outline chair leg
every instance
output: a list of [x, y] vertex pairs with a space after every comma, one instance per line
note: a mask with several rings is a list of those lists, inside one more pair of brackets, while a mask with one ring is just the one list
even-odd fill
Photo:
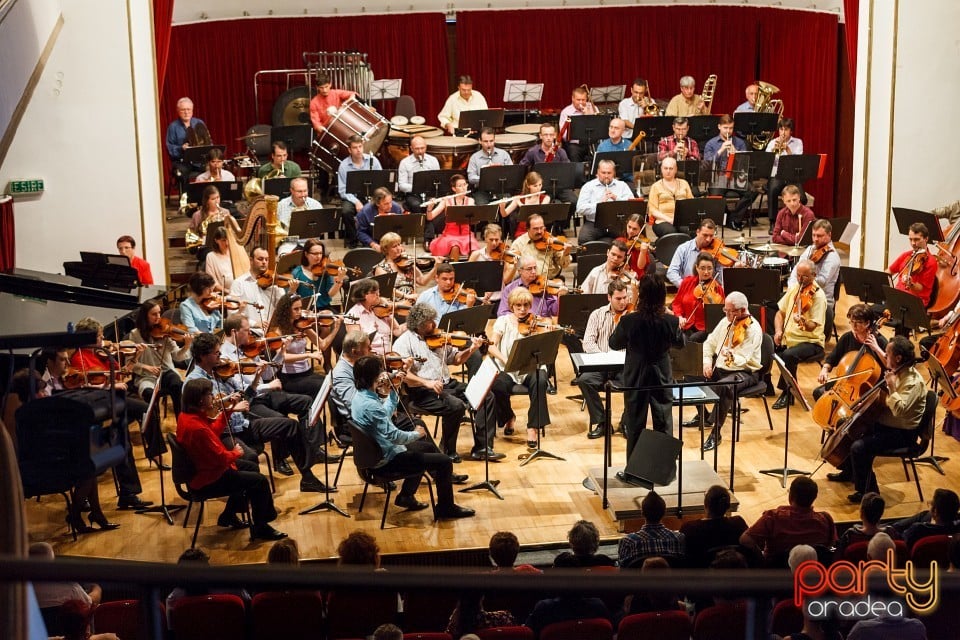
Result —
[[424, 478], [426, 481], [430, 498], [431, 505], [434, 509], [436, 506], [436, 502], [434, 494], [433, 484], [431, 479], [428, 474], [424, 474]]
[[772, 432], [774, 429], [772, 422], [772, 419], [769, 408], [769, 405], [767, 401], [766, 396], [760, 396], [762, 397], [765, 410], [768, 421], [769, 428]]
[[903, 467], [903, 469], [905, 476], [905, 480], [909, 482], [910, 476], [910, 475], [907, 469], [907, 461], [905, 457], [900, 459]]
[[438, 415], [435, 420], [435, 424], [434, 428], [433, 435], [434, 440], [436, 440], [438, 435], [440, 423], [440, 418]]
[[341, 457], [337, 469], [334, 480], [333, 487], [337, 487], [343, 466], [347, 456], [348, 450], [350, 449], [350, 445], [346, 445], [341, 452]]
[[919, 483], [919, 478], [915, 464], [915, 459], [910, 457], [910, 463], [912, 468], [916, 486], [917, 487], [919, 500], [922, 503], [924, 499], [920, 482]]
[[364, 486], [359, 505], [358, 511], [362, 513], [363, 509], [369, 486], [369, 482], [365, 482]]
[[199, 528], [201, 524], [205, 505], [205, 500], [201, 500], [198, 511], [197, 519], [193, 536], [190, 549], [194, 549], [196, 547], [196, 543], [199, 531]]
[[268, 468], [268, 478], [270, 483], [271, 489], [271, 493], [276, 493], [274, 474], [273, 466], [272, 461], [270, 456], [265, 449], [261, 453], [264, 457], [266, 461]]
[[385, 523], [389, 507], [392, 490], [391, 486], [389, 482], [384, 484], [385, 494], [385, 502], [383, 510], [382, 515], [380, 526], [381, 530], [385, 528]]
[[192, 499], [188, 501], [188, 505], [185, 514], [182, 527], [185, 528], [188, 526], [188, 522], [194, 501]]

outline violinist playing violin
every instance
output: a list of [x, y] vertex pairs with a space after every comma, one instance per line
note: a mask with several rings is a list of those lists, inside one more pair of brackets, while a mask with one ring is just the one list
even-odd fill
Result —
[[641, 214], [633, 214], [626, 220], [626, 235], [616, 239], [623, 241], [627, 249], [627, 263], [630, 270], [634, 275], [638, 279], [644, 275], [651, 264], [651, 254], [649, 250], [649, 241], [643, 233], [644, 222]]
[[360, 330], [368, 336], [372, 335], [370, 340], [372, 351], [379, 355], [383, 355], [392, 350], [391, 346], [395, 337], [401, 335], [406, 329], [406, 325], [397, 322], [389, 304], [381, 299], [379, 283], [375, 280], [368, 278], [356, 282], [351, 289], [351, 300], [353, 304], [346, 313], [357, 320], [346, 323], [346, 331]]
[[592, 269], [583, 280], [580, 289], [583, 294], [607, 294], [609, 283], [615, 280], [633, 281], [633, 277], [629, 270], [625, 268], [625, 262], [627, 250], [627, 245], [621, 240], [614, 240], [606, 253], [606, 261]]
[[[267, 336], [274, 332], [280, 336], [291, 336], [284, 352], [280, 378], [288, 391], [315, 397], [319, 392], [323, 382], [323, 375], [314, 372], [314, 362], [324, 371], [325, 363], [332, 362], [329, 358], [331, 345], [342, 323], [341, 316], [333, 316], [333, 323], [325, 338], [321, 338], [316, 330], [317, 322], [308, 324], [299, 322], [303, 319], [303, 301], [296, 293], [290, 293], [281, 298], [270, 321]], [[308, 350], [308, 342], [313, 346], [317, 350]]]
[[[498, 317], [512, 313], [507, 300], [511, 292], [518, 288], [530, 288], [540, 282], [537, 273], [537, 263], [535, 257], [523, 256], [518, 261], [520, 276], [502, 289], [500, 302], [497, 312]], [[559, 297], [550, 293], [544, 288], [543, 293], [535, 296], [533, 307], [533, 312], [539, 317], [550, 317], [555, 322], [559, 314]]]
[[677, 316], [688, 341], [703, 342], [707, 337], [704, 310], [706, 304], [723, 304], [725, 296], [723, 288], [717, 279], [713, 257], [707, 253], [700, 253], [696, 260], [695, 272], [683, 279], [672, 304], [673, 313]]
[[420, 270], [411, 256], [407, 255], [401, 238], [397, 233], [387, 232], [381, 239], [379, 246], [384, 259], [374, 267], [374, 275], [381, 275], [389, 273], [398, 273], [394, 288], [396, 292], [402, 293], [406, 296], [414, 296], [416, 286], [425, 286], [432, 280], [436, 272], [436, 266], [440, 263], [440, 259], [436, 259], [432, 268], [425, 273]]
[[331, 275], [326, 267], [328, 261], [325, 244], [318, 239], [308, 239], [304, 245], [301, 258], [301, 264], [294, 268], [291, 274], [296, 283], [296, 292], [305, 302], [308, 309], [315, 310], [323, 310], [330, 309], [333, 297], [340, 293], [345, 279], [345, 273], [341, 270], [335, 271], [336, 275]]
[[[780, 352], [780, 356], [792, 376], [796, 378], [798, 363], [823, 356], [825, 339], [824, 328], [826, 309], [826, 296], [815, 280], [815, 264], [808, 259], [797, 263], [797, 285], [789, 288], [779, 301], [775, 322], [774, 342]], [[777, 385], [781, 390], [781, 394], [772, 407], [781, 410], [794, 400], [782, 375]]]
[[[850, 353], [856, 353], [866, 346], [866, 354], [883, 367], [886, 360], [885, 350], [887, 343], [887, 339], [875, 330], [874, 324], [877, 318], [870, 306], [861, 302], [850, 307], [846, 316], [851, 329], [840, 336], [833, 351], [827, 355], [816, 382], [821, 385], [813, 390], [813, 399], [819, 399], [827, 389], [826, 385], [829, 380], [831, 372], [839, 366], [844, 356]], [[838, 375], [843, 375], [845, 371], [841, 369]]]
[[[438, 312], [441, 318], [446, 314], [454, 312], [480, 304], [486, 304], [490, 296], [488, 291], [482, 298], [478, 298], [476, 291], [470, 288], [466, 288], [461, 284], [456, 283], [454, 266], [443, 262], [436, 267], [436, 285], [424, 291], [418, 296], [417, 301], [427, 303]], [[469, 358], [466, 364], [468, 373], [471, 377], [479, 368], [482, 362], [482, 356], [478, 350]]]
[[[563, 269], [571, 263], [570, 246], [565, 244], [559, 252], [550, 246], [543, 217], [538, 214], [532, 214], [527, 221], [527, 232], [514, 240], [510, 247], [510, 252], [519, 257], [532, 257], [539, 274], [545, 271], [548, 278], [557, 278]], [[510, 265], [505, 265], [504, 276], [506, 282], [516, 277], [517, 263]]]
[[191, 335], [203, 332], [212, 333], [222, 326], [222, 315], [219, 307], [215, 306], [210, 311], [205, 305], [212, 297], [215, 282], [213, 277], [205, 272], [198, 271], [191, 275], [188, 284], [190, 294], [179, 306], [181, 321]]
[[[716, 230], [717, 226], [711, 218], [703, 218], [700, 223], [693, 238], [681, 244], [674, 253], [666, 273], [666, 278], [670, 283], [679, 288], [683, 279], [694, 273], [695, 264], [699, 254], [712, 246], [716, 238]], [[723, 265], [716, 265], [716, 269], [722, 273]]]
[[[825, 327], [825, 335], [830, 336], [833, 332], [834, 311], [836, 300], [836, 288], [841, 266], [841, 260], [831, 240], [832, 224], [826, 219], [818, 219], [813, 222], [812, 232], [812, 244], [804, 250], [797, 262], [808, 259], [815, 263], [816, 271], [815, 280], [824, 292], [827, 302], [827, 309]], [[793, 286], [797, 282], [795, 265], [791, 273], [787, 286]]]
[[733, 406], [734, 393], [758, 383], [757, 373], [761, 368], [762, 327], [750, 314], [746, 295], [736, 291], [728, 294], [723, 302], [724, 317], [707, 337], [703, 347], [703, 376], [712, 381], [724, 381], [730, 384], [714, 387], [720, 399], [707, 421], [714, 428], [702, 447], [705, 452], [717, 447], [721, 440], [721, 431], [727, 416]]
[[[608, 285], [607, 295], [609, 303], [592, 311], [587, 321], [582, 342], [582, 351], [586, 353], [601, 353], [610, 352], [609, 338], [622, 317], [627, 313], [630, 297], [629, 288], [623, 281], [613, 280]], [[599, 392], [607, 380], [613, 380], [618, 384], [622, 384], [622, 371], [615, 374], [596, 372], [581, 372], [577, 377], [577, 383], [582, 392], [589, 416], [588, 439], [602, 438], [606, 428], [604, 421], [604, 411]], [[623, 428], [625, 413], [618, 424]]]
[[482, 236], [484, 241], [483, 246], [471, 253], [468, 259], [469, 262], [480, 261], [490, 261], [503, 260], [506, 249], [503, 243], [503, 233], [501, 227], [494, 223], [485, 225]]
[[[286, 293], [281, 286], [294, 287], [298, 285], [290, 275], [283, 278], [276, 276], [274, 272], [268, 272], [269, 256], [267, 251], [261, 247], [254, 247], [250, 253], [250, 261], [251, 267], [249, 271], [235, 279], [230, 290], [230, 296], [246, 303], [242, 311], [246, 315], [251, 327], [262, 333], [264, 326], [271, 316], [277, 301]], [[266, 274], [274, 277], [261, 278]], [[304, 256], [309, 251], [304, 249]]]
[[597, 204], [604, 202], [623, 201], [631, 199], [634, 195], [629, 185], [616, 177], [616, 164], [611, 160], [606, 159], [598, 161], [596, 178], [584, 184], [580, 191], [576, 207], [576, 213], [584, 218], [578, 234], [578, 242], [582, 244], [591, 241], [599, 240], [606, 237], [614, 238], [609, 229], [605, 228], [598, 228], [595, 223]]
[[[95, 318], [87, 317], [78, 321], [75, 328], [77, 332], [91, 331], [96, 332], [97, 337], [94, 345], [78, 349], [74, 352], [70, 362], [71, 367], [81, 373], [84, 379], [84, 386], [103, 388], [109, 385], [109, 372], [112, 366], [117, 380], [114, 384], [114, 388], [125, 395], [124, 404], [127, 419], [141, 424], [148, 449], [147, 453], [148, 457], [154, 457], [165, 451], [159, 420], [151, 420], [151, 424], [145, 426], [142, 422], [148, 403], [129, 394], [127, 384], [120, 379], [123, 371], [129, 371], [145, 348], [142, 344], [134, 346], [134, 353], [121, 368], [116, 356], [104, 348], [103, 327]], [[118, 487], [118, 508], [122, 510], [144, 508], [151, 505], [151, 502], [141, 500], [142, 487], [134, 460], [132, 447], [128, 447], [124, 461], [115, 468]], [[106, 382], [99, 382], [102, 377]]]
[[924, 223], [914, 223], [909, 227], [908, 236], [911, 249], [902, 253], [888, 268], [888, 272], [893, 275], [895, 288], [909, 293], [919, 298], [923, 303], [925, 307], [929, 305], [938, 266], [936, 258], [928, 251], [929, 231]]

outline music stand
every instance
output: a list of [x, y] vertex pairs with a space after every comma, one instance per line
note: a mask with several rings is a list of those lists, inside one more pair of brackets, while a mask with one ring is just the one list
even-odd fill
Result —
[[222, 200], [236, 201], [242, 199], [242, 184], [238, 181], [215, 181], [211, 182], [196, 182], [187, 184], [187, 201], [190, 203], [201, 203], [203, 191], [209, 186], [213, 186], [217, 188], [221, 196]]
[[504, 109], [500, 108], [498, 109], [478, 109], [463, 111], [460, 114], [457, 129], [473, 131], [479, 132], [483, 128], [488, 126], [495, 129], [503, 129]]
[[387, 100], [396, 100], [401, 96], [402, 79], [382, 79], [380, 80], [373, 80], [369, 83], [370, 101], [381, 100], [381, 113], [385, 111], [384, 107]]
[[188, 147], [182, 150], [182, 156], [183, 161], [189, 164], [202, 166], [206, 164], [210, 151], [217, 148], [221, 153], [225, 155], [226, 149], [226, 145], [208, 145], [204, 146]]
[[616, 237], [625, 236], [625, 220], [635, 214], [639, 214], [642, 220], [646, 219], [647, 202], [643, 200], [636, 200], [632, 200], [601, 202], [597, 204], [594, 220], [595, 229], [603, 229]]
[[708, 334], [713, 331], [713, 330], [725, 316], [725, 312], [723, 310], [723, 304], [705, 304], [704, 309], [705, 329]]
[[911, 293], [900, 290], [890, 286], [884, 286], [883, 291], [885, 299], [884, 305], [900, 323], [901, 327], [908, 329], [930, 328], [930, 317], [921, 299]]
[[548, 192], [552, 200], [556, 200], [558, 192], [573, 189], [577, 178], [577, 164], [569, 162], [553, 162], [549, 163], [535, 163], [533, 170], [540, 174], [543, 180], [543, 186]]
[[[396, 280], [399, 274], [394, 271], [389, 273], [369, 276], [369, 278], [377, 282], [379, 286], [381, 298], [385, 300], [392, 300], [393, 298]], [[353, 300], [352, 291], [350, 291], [348, 296], [348, 300]], [[351, 290], [356, 283], [356, 281], [351, 284]]]
[[607, 303], [609, 297], [605, 294], [582, 294], [578, 295], [567, 295], [559, 296], [558, 325], [568, 326], [575, 330], [579, 336], [583, 336], [591, 312]]
[[540, 204], [522, 205], [517, 209], [516, 218], [517, 222], [526, 222], [530, 216], [537, 214], [541, 215], [548, 229], [552, 223], [565, 221], [571, 206], [567, 203], [550, 203], [548, 204]]
[[[485, 357], [477, 372], [469, 381], [465, 390], [465, 396], [474, 411], [479, 411], [497, 378], [499, 374], [499, 369], [492, 357]], [[490, 456], [484, 454], [485, 480], [464, 488], [459, 492], [469, 492], [484, 489], [488, 490], [498, 498], [504, 500], [503, 496], [496, 490], [500, 480], [490, 480], [489, 468]], [[489, 419], [484, 419], [483, 424], [483, 434], [484, 442], [488, 443], [488, 429]]]
[[898, 207], [892, 207], [898, 230], [901, 235], [908, 236], [909, 228], [913, 223], [922, 223], [927, 227], [929, 234], [929, 238], [931, 242], [944, 242], [943, 232], [938, 219], [935, 215], [929, 212]]
[[423, 238], [423, 230], [425, 214], [406, 214], [402, 215], [379, 215], [374, 218], [374, 238], [382, 238], [385, 233], [392, 232], [397, 233], [401, 238], [403, 242], [418, 241]]
[[[957, 396], [957, 392], [953, 389], [950, 378], [943, 366], [935, 356], [930, 355], [926, 362], [928, 371], [933, 382], [932, 389], [936, 393], [938, 389], [943, 389], [943, 394], [950, 400], [955, 400]], [[921, 458], [916, 458], [915, 461], [919, 463], [924, 463], [932, 465], [942, 475], [946, 475], [940, 466], [939, 462], [950, 460], [947, 457], [935, 455], [935, 439], [936, 429], [931, 429], [930, 454]]]
[[733, 114], [734, 120], [734, 128], [736, 132], [740, 137], [745, 138], [749, 136], [758, 136], [764, 133], [776, 131], [779, 119], [779, 115], [775, 113], [742, 112], [738, 112]]
[[615, 163], [617, 176], [632, 172], [633, 162], [633, 157], [639, 153], [635, 150], [626, 150], [622, 151], [610, 151], [600, 152], [595, 154], [592, 162], [590, 171], [591, 175], [596, 175], [598, 163], [602, 160], [611, 160]]
[[279, 274], [290, 273], [292, 269], [301, 264], [303, 250], [296, 250], [277, 258], [276, 272]]
[[289, 226], [288, 237], [305, 238], [318, 238], [325, 234], [335, 233], [340, 228], [340, 209], [331, 207], [329, 208], [311, 209], [292, 212]]
[[779, 157], [777, 172], [777, 178], [792, 184], [802, 187], [803, 183], [818, 176], [821, 160], [821, 156], [817, 154], [806, 154], [802, 155], [784, 155]]
[[673, 116], [654, 116], [650, 117], [639, 117], [635, 120], [634, 127], [634, 136], [640, 131], [644, 132], [646, 136], [644, 142], [648, 141], [656, 144], [659, 139], [673, 135], [672, 127], [674, 118]]
[[[523, 374], [527, 373], [539, 376], [539, 369], [541, 365], [549, 364], [555, 362], [563, 334], [559, 329], [532, 335], [516, 340], [508, 357], [508, 361], [502, 370]], [[528, 454], [521, 454], [521, 467], [540, 457], [544, 457], [562, 461], [566, 459], [541, 449], [541, 441], [544, 427], [540, 425], [537, 429], [537, 441], [536, 448]], [[539, 384], [536, 384], [531, 402], [536, 402], [536, 417], [537, 423], [541, 422], [540, 409]]]
[[686, 227], [692, 230], [697, 229], [704, 218], [709, 218], [719, 225], [723, 223], [723, 218], [726, 211], [726, 206], [724, 198], [691, 198], [676, 201], [674, 219], [674, 225], [679, 231]]
[[848, 216], [846, 217], [841, 217], [831, 218], [830, 221], [832, 227], [831, 234], [831, 241], [835, 243], [839, 242], [842, 238], [845, 230], [851, 222], [851, 218]]
[[[325, 430], [324, 407], [331, 391], [333, 375], [327, 375], [324, 380], [310, 408], [308, 429], [317, 429], [320, 421], [320, 428]], [[323, 446], [324, 460], [324, 476], [325, 496], [323, 501], [305, 510], [299, 512], [300, 516], [323, 510], [335, 512], [345, 517], [350, 518], [349, 514], [336, 505], [330, 495], [328, 451], [328, 438], [324, 438]]]
[[499, 206], [494, 204], [486, 205], [457, 205], [446, 207], [444, 212], [447, 223], [468, 224], [472, 227], [476, 224], [483, 223], [493, 223], [496, 219], [499, 210]]
[[733, 268], [724, 270], [722, 274], [724, 290], [728, 294], [734, 291], [740, 291], [745, 295], [750, 303], [765, 306], [775, 305], [780, 298], [782, 291], [779, 272], [771, 269], [744, 269]]
[[426, 170], [413, 173], [413, 179], [411, 193], [416, 194], [420, 194], [423, 200], [431, 198], [438, 198], [452, 192], [450, 188], [450, 180], [452, 176], [463, 172], [456, 170]]
[[499, 291], [503, 288], [503, 263], [499, 261], [477, 261], [473, 262], [454, 262], [455, 277], [456, 281], [475, 289], [480, 297], [488, 292]]
[[476, 335], [484, 333], [487, 323], [491, 316], [492, 304], [484, 304], [453, 311], [448, 311], [442, 315], [437, 323], [439, 329], [446, 332], [462, 331], [470, 335]]
[[[784, 466], [780, 468], [761, 470], [761, 474], [770, 475], [781, 478], [782, 489], [787, 487], [787, 480], [790, 475], [811, 475], [811, 472], [793, 469], [788, 466], [789, 444], [790, 409], [793, 404], [792, 399], [786, 404], [785, 427], [784, 460]], [[797, 381], [789, 371], [786, 365], [778, 355], [774, 355], [774, 360], [781, 373], [781, 380], [786, 380], [788, 385], [787, 391], [794, 398], [799, 399], [804, 410], [808, 412], [812, 410], [811, 406], [798, 385]]]
[[590, 101], [595, 104], [607, 104], [613, 102], [620, 102], [625, 96], [626, 85], [614, 85], [591, 88], [589, 94]]
[[795, 244], [796, 247], [807, 247], [813, 244], [812, 235], [813, 225], [816, 220], [815, 220], [807, 224], [800, 235], [799, 235]]
[[884, 289], [890, 286], [891, 282], [890, 274], [884, 271], [880, 271], [853, 267], [840, 266], [840, 279], [847, 294], [857, 297], [864, 303], [875, 303], [882, 304], [886, 302]]
[[307, 123], [306, 124], [271, 127], [271, 145], [277, 141], [284, 141], [290, 153], [306, 152], [310, 147], [313, 130], [311, 124]]
[[527, 112], [527, 102], [541, 102], [544, 87], [544, 83], [527, 83], [524, 81], [517, 81], [505, 80], [504, 102], [523, 102], [523, 123], [526, 124]]
[[697, 141], [701, 146], [704, 141], [709, 140], [718, 134], [718, 128], [720, 119], [720, 115], [697, 115], [688, 117], [689, 131], [689, 135]]
[[569, 118], [570, 127], [569, 140], [579, 140], [578, 144], [585, 145], [592, 148], [598, 142], [607, 136], [611, 115], [598, 114], [600, 115], [582, 115]]
[[526, 167], [522, 165], [507, 165], [505, 166], [487, 166], [480, 169], [479, 175], [478, 190], [500, 195], [502, 197], [510, 194], [517, 193], [521, 190], [526, 171]]
[[[265, 179], [262, 182], [265, 195], [274, 195], [282, 199], [290, 196], [290, 184], [293, 178], [285, 177], [279, 177], [275, 178]], [[303, 178], [308, 181], [308, 193], [313, 193], [313, 188], [312, 179], [308, 178]]]
[[394, 190], [394, 172], [387, 170], [355, 170], [347, 173], [347, 178], [345, 187], [345, 191], [355, 196], [363, 202], [369, 202], [372, 198], [372, 194], [375, 189], [382, 187], [387, 187], [392, 193]]

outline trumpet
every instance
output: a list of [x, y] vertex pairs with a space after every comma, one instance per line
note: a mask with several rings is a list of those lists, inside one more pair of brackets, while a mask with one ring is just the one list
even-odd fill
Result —
[[787, 142], [782, 135], [776, 138], [773, 149], [773, 152], [778, 155], [782, 154], [788, 150]]
[[678, 138], [675, 147], [675, 152], [677, 160], [684, 160], [688, 152], [686, 143], [685, 138]]

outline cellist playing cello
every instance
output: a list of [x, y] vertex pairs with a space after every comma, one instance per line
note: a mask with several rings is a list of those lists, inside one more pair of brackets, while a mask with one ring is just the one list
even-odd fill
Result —
[[[872, 357], [882, 368], [885, 364], [886, 358], [885, 350], [887, 342], [886, 338], [875, 330], [874, 325], [876, 317], [871, 308], [867, 304], [859, 303], [850, 307], [846, 315], [851, 330], [840, 336], [834, 349], [825, 359], [817, 380], [820, 386], [813, 390], [814, 400], [819, 399], [827, 390], [826, 385], [832, 371], [840, 365], [843, 357], [849, 353], [855, 353], [866, 347], [865, 355]], [[839, 374], [844, 376], [846, 372], [841, 370]]]

